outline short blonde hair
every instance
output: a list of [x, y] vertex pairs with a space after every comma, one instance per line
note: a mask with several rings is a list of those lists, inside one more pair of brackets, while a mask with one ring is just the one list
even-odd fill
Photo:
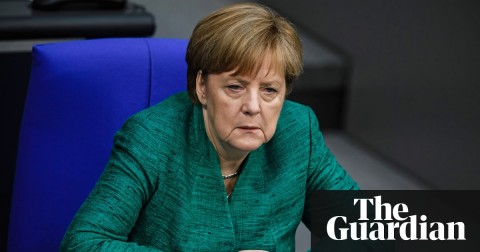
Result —
[[273, 63], [282, 70], [285, 75], [287, 94], [291, 92], [293, 87], [292, 83], [303, 71], [302, 58], [302, 45], [294, 26], [287, 20], [271, 9], [262, 5], [250, 3], [245, 4], [234, 4], [217, 10], [200, 20], [194, 29], [187, 48], [186, 61], [188, 66], [187, 77], [187, 87], [190, 98], [195, 103], [199, 103], [196, 91], [196, 77], [198, 72], [202, 70], [202, 75], [215, 74], [235, 70], [237, 74], [251, 74], [260, 67], [264, 57], [269, 53], [273, 56]]

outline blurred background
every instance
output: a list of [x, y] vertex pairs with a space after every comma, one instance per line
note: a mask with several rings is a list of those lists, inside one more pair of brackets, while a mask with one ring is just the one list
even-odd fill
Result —
[[[290, 99], [311, 106], [317, 115], [328, 146], [341, 164], [364, 189], [480, 189], [480, 83], [480, 2], [472, 0], [455, 1], [451, 0], [397, 1], [365, 0], [326, 0], [308, 1], [267, 0], [257, 1], [273, 8], [296, 25], [304, 45], [305, 73], [297, 82]], [[5, 246], [19, 130], [29, 76], [32, 44], [102, 37], [155, 37], [188, 38], [198, 20], [212, 11], [227, 4], [240, 1], [226, 0], [131, 0], [125, 10], [113, 12], [102, 10], [73, 19], [61, 14], [62, 9], [46, 11], [32, 9], [27, 0], [0, 0], [0, 97], [1, 101], [0, 202], [0, 252]], [[310, 235], [302, 224], [297, 232], [297, 251], [304, 251], [309, 245]]]

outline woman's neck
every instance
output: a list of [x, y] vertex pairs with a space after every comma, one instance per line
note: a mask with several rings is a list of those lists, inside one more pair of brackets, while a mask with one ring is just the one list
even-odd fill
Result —
[[205, 109], [204, 112], [204, 123], [208, 139], [209, 139], [218, 155], [220, 166], [223, 174], [229, 174], [233, 173], [238, 170], [245, 159], [248, 155], [250, 151], [244, 151], [236, 149], [231, 146], [227, 143], [222, 141], [216, 137], [214, 133], [212, 133], [212, 127], [208, 121]]
[[229, 160], [222, 158], [219, 154], [219, 161], [222, 173], [222, 175], [225, 175], [235, 173], [239, 169], [246, 157], [246, 154], [243, 158], [239, 159], [233, 159], [235, 160], [229, 159]]

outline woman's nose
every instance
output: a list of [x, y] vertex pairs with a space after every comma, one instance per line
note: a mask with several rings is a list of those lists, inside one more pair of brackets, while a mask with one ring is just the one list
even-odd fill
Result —
[[260, 100], [260, 96], [257, 92], [249, 91], [251, 92], [246, 92], [245, 95], [243, 104], [242, 108], [242, 112], [249, 115], [255, 115], [259, 113], [260, 113], [261, 109], [260, 108], [260, 103], [259, 98]]

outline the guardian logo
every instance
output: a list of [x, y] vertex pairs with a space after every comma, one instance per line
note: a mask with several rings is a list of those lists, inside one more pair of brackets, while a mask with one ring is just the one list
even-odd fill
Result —
[[[349, 222], [346, 216], [335, 216], [329, 219], [327, 226], [327, 233], [330, 238], [334, 240], [395, 240], [399, 239], [406, 240], [465, 240], [465, 224], [462, 222], [450, 222], [446, 223], [436, 222], [427, 222], [427, 216], [423, 215], [408, 215], [409, 210], [406, 204], [400, 203], [393, 206], [388, 203], [382, 203], [381, 195], [370, 198], [354, 199], [353, 205], [358, 205], [360, 209], [360, 215], [357, 222]], [[369, 204], [372, 205], [370, 210], [374, 209], [374, 219], [371, 221], [372, 215], [368, 213]]]

